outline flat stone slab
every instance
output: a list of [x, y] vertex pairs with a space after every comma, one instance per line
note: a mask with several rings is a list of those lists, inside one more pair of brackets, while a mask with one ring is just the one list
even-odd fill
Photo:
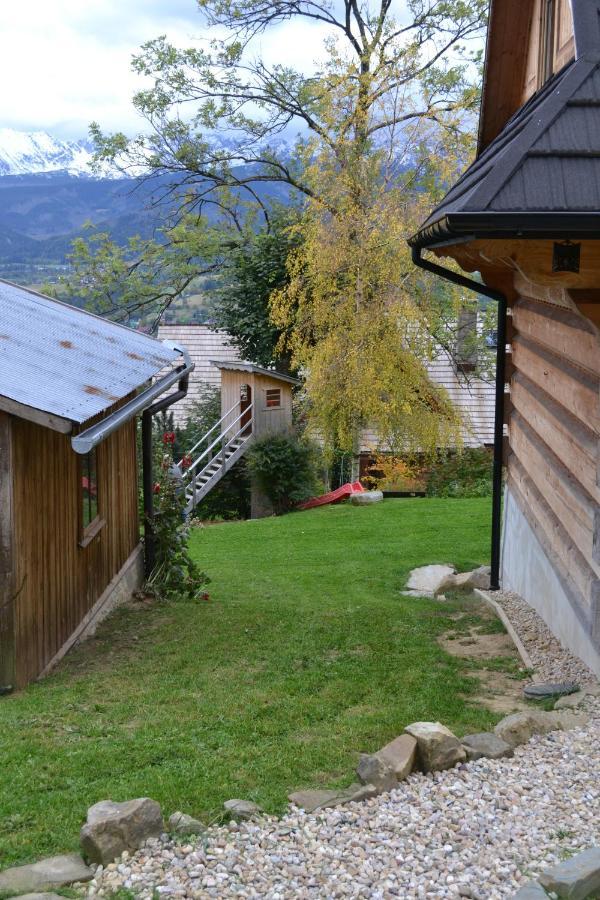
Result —
[[535, 683], [526, 685], [523, 689], [523, 693], [526, 698], [536, 700], [562, 696], [573, 694], [579, 690], [579, 685], [575, 682], [550, 682], [546, 683]]
[[513, 900], [548, 900], [548, 895], [540, 885], [538, 882], [531, 881], [521, 887], [517, 893], [513, 895]]
[[49, 892], [35, 892], [22, 895], [18, 895], [18, 900], [64, 900], [63, 896], [55, 893]]
[[32, 864], [8, 869], [0, 872], [0, 891], [13, 894], [32, 892], [43, 892], [49, 889], [63, 887], [78, 882], [87, 882], [93, 878], [93, 872], [78, 854], [68, 854], [45, 859]]
[[511, 746], [495, 734], [490, 732], [483, 732], [463, 736], [461, 742], [467, 754], [467, 760], [477, 760], [481, 758], [499, 759], [513, 756], [514, 752]]
[[335, 790], [305, 790], [292, 793], [287, 796], [290, 802], [309, 813], [325, 808], [343, 805], [352, 802], [360, 802], [377, 796], [379, 792], [373, 785], [354, 784], [345, 789]]
[[545, 711], [533, 709], [508, 715], [496, 725], [494, 730], [495, 734], [507, 743], [513, 748], [530, 740], [533, 735], [544, 734], [557, 730], [568, 730], [584, 726], [590, 718], [582, 712], [578, 714], [570, 710], [558, 711]]
[[570, 898], [570, 900], [584, 900], [600, 891], [600, 847], [594, 847], [566, 860], [539, 876], [539, 882], [547, 891], [552, 892], [560, 898]]
[[416, 568], [411, 571], [406, 587], [409, 590], [417, 592], [417, 596], [421, 591], [427, 594], [434, 594], [443, 588], [447, 582], [450, 576], [455, 575], [455, 567], [449, 564], [439, 565], [435, 564]]

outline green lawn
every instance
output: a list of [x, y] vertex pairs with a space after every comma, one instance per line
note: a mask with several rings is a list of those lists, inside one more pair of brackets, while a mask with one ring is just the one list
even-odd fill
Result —
[[488, 727], [498, 718], [464, 699], [479, 686], [469, 674], [469, 664], [446, 654], [436, 644], [436, 636], [456, 624], [457, 604], [400, 597], [409, 568], [426, 563], [452, 561], [462, 570], [487, 562], [490, 509], [489, 500], [388, 500], [377, 506], [324, 508], [277, 519], [227, 524], [195, 531], [192, 549], [212, 579], [209, 602], [142, 605], [117, 611], [102, 627], [97, 637], [68, 656], [55, 674], [18, 695], [0, 699], [0, 867], [75, 848], [87, 806], [103, 798], [121, 800], [146, 794], [160, 801], [167, 816], [177, 808], [210, 821], [218, 817], [223, 801], [234, 796], [254, 799], [271, 811], [282, 810], [287, 792], [300, 787], [348, 784], [360, 750], [374, 750], [416, 719], [440, 719], [459, 733]]

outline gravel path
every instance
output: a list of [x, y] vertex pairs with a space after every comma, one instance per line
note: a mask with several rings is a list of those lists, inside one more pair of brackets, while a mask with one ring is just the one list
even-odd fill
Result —
[[[527, 745], [517, 748], [513, 759], [471, 762], [446, 772], [425, 776], [414, 773], [394, 791], [366, 802], [312, 814], [293, 809], [281, 819], [266, 817], [259, 821], [210, 828], [198, 842], [176, 843], [165, 835], [134, 855], [97, 871], [87, 896], [106, 896], [123, 887], [148, 900], [153, 896], [199, 898], [366, 898], [370, 900], [467, 897], [483, 900], [511, 897], [521, 884], [571, 853], [600, 843], [600, 697], [587, 697], [583, 708], [591, 715], [586, 728], [535, 737]], [[539, 678], [550, 680], [574, 678], [586, 684], [594, 679], [588, 668], [561, 648], [535, 613], [513, 594], [497, 595], [534, 660]]]
[[548, 681], [573, 680], [583, 685], [596, 680], [594, 675], [584, 662], [563, 648], [534, 609], [530, 606], [517, 594], [505, 591], [496, 591], [489, 595], [504, 609], [530, 656], [536, 671], [536, 681]]

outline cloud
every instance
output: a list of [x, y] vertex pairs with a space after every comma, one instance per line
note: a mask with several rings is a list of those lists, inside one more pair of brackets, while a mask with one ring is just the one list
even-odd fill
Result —
[[[47, 130], [59, 137], [85, 137], [90, 121], [98, 121], [104, 129], [133, 132], [144, 126], [131, 106], [131, 96], [142, 87], [142, 80], [130, 70], [131, 57], [143, 42], [161, 34], [177, 45], [185, 46], [208, 33], [194, 0], [24, 0], [3, 4], [0, 49], [0, 82], [3, 86], [0, 125], [24, 130]], [[306, 70], [310, 69], [321, 48], [326, 29], [318, 24], [297, 21], [283, 23], [261, 37], [259, 50], [269, 63], [280, 62]]]

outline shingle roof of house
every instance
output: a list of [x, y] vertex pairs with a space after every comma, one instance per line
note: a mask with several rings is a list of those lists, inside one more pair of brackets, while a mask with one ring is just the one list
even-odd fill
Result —
[[181, 360], [181, 354], [153, 338], [30, 290], [4, 281], [0, 281], [0, 395], [25, 406], [81, 424], [101, 413], [142, 385], [166, 366]]
[[572, 62], [547, 82], [509, 121], [501, 132], [466, 171], [410, 241], [413, 246], [427, 246], [462, 237], [552, 236], [557, 233], [578, 237], [598, 232], [600, 228], [600, 59], [597, 55], [592, 58], [582, 57]]

